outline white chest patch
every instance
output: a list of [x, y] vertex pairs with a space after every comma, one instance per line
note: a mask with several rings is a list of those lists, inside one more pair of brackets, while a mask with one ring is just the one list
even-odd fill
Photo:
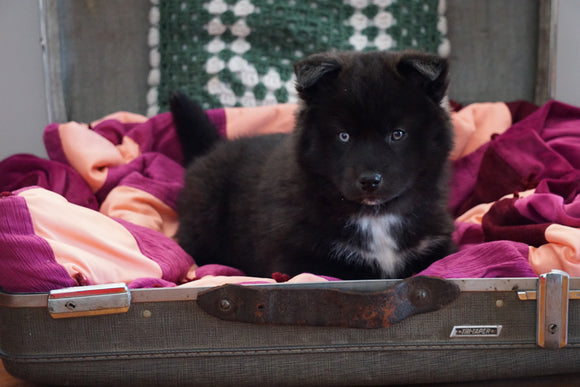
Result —
[[398, 252], [398, 247], [393, 237], [393, 230], [402, 226], [403, 221], [401, 217], [394, 215], [385, 215], [380, 217], [372, 216], [364, 216], [353, 219], [353, 223], [357, 225], [360, 233], [365, 236], [367, 244], [367, 249], [362, 249], [360, 252], [364, 260], [371, 264], [377, 264], [386, 276], [392, 276], [401, 263], [402, 258]]

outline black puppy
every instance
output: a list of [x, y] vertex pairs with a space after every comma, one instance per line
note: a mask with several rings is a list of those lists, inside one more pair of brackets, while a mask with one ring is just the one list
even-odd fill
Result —
[[408, 277], [453, 251], [453, 222], [447, 212], [447, 159], [452, 146], [452, 130], [448, 113], [443, 105], [448, 83], [448, 63], [438, 56], [413, 52], [358, 52], [315, 54], [295, 65], [296, 87], [301, 100], [296, 116], [296, 128], [291, 134], [276, 134], [228, 141], [222, 140], [200, 106], [181, 94], [173, 95], [170, 105], [175, 125], [189, 165], [178, 207], [180, 224], [176, 237], [181, 246], [200, 264], [219, 263], [239, 268], [248, 275], [269, 276], [276, 271], [290, 275], [307, 272], [347, 279]]

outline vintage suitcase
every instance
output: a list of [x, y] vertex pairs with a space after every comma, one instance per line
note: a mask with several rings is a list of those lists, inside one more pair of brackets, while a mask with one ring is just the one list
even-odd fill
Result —
[[403, 281], [393, 280], [349, 281], [319, 284], [231, 285], [207, 289], [175, 288], [128, 290], [124, 284], [71, 288], [44, 294], [0, 294], [0, 354], [9, 373], [20, 378], [42, 383], [62, 385], [133, 385], [137, 386], [186, 385], [374, 385], [488, 380], [580, 372], [580, 309], [574, 300], [580, 295], [580, 280], [557, 270], [537, 278], [446, 280], [428, 277], [414, 277]]

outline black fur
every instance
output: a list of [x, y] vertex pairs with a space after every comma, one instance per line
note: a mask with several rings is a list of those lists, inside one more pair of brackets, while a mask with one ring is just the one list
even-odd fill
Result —
[[201, 106], [190, 99], [182, 93], [175, 93], [171, 96], [170, 103], [174, 125], [180, 140], [185, 165], [188, 165], [195, 158], [207, 153], [221, 137]]
[[180, 224], [176, 237], [181, 246], [200, 264], [219, 263], [239, 268], [249, 275], [268, 276], [277, 271], [290, 275], [307, 272], [347, 279], [374, 278], [400, 278], [412, 275], [453, 251], [451, 236], [453, 224], [447, 212], [447, 158], [452, 146], [452, 130], [447, 110], [442, 106], [447, 87], [448, 62], [440, 57], [415, 52], [393, 53], [382, 52], [362, 53], [315, 54], [295, 65], [296, 85], [301, 101], [296, 116], [296, 128], [291, 134], [276, 134], [230, 141], [217, 141], [215, 130], [200, 107], [180, 95], [172, 97], [171, 108], [184, 150], [194, 160], [187, 170], [178, 209]]

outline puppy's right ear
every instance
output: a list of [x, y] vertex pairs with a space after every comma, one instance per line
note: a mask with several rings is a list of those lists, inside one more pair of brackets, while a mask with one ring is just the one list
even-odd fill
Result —
[[309, 57], [294, 65], [294, 71], [296, 75], [296, 89], [303, 98], [304, 94], [313, 89], [313, 87], [320, 84], [324, 80], [328, 79], [332, 76], [337, 74], [341, 69], [341, 65], [335, 58], [322, 54], [318, 54]]
[[413, 52], [408, 53], [404, 53], [397, 64], [397, 71], [408, 81], [420, 87], [434, 102], [439, 103], [442, 101], [446, 94], [449, 82], [448, 75], [448, 69], [449, 65], [447, 60], [436, 55]]

